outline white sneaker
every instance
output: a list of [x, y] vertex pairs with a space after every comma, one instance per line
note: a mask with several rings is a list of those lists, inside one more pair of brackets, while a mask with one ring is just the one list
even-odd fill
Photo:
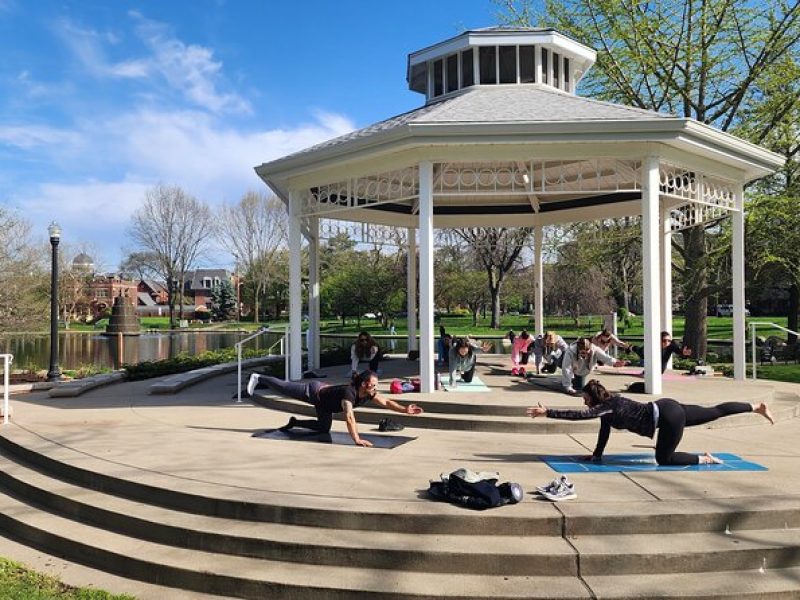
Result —
[[542, 495], [547, 499], [556, 502], [575, 499], [578, 497], [573, 485], [572, 487], [562, 483], [555, 489], [542, 492]]
[[553, 480], [546, 486], [537, 486], [536, 489], [540, 494], [544, 494], [544, 492], [551, 492], [557, 489], [559, 486], [564, 485], [570, 489], [574, 489], [574, 484], [568, 480], [567, 475], [561, 475], [561, 477]]
[[249, 396], [253, 396], [255, 390], [258, 384], [259, 378], [258, 374], [253, 373], [250, 377], [247, 384], [247, 392]]

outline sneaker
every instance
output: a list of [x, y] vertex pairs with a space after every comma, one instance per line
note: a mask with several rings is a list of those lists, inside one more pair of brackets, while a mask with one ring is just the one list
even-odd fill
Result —
[[519, 370], [517, 367], [513, 367], [511, 371], [511, 374], [515, 376], [519, 374]]
[[559, 487], [559, 486], [564, 485], [571, 489], [574, 489], [574, 484], [568, 480], [567, 475], [561, 475], [561, 477], [553, 480], [546, 486], [537, 486], [536, 489], [540, 494], [553, 491]]
[[519, 370], [519, 375], [523, 377], [527, 376], [526, 375], [526, 370], [524, 367], [520, 367]]
[[279, 431], [286, 432], [287, 432], [296, 426], [296, 418], [292, 415], [287, 423], [287, 424], [279, 428]]
[[254, 373], [251, 374], [247, 384], [247, 391], [248, 395], [252, 397], [257, 386], [259, 381], [259, 375]]
[[404, 429], [404, 425], [402, 424], [387, 418], [383, 418], [379, 423], [379, 431], [383, 432], [400, 431]]
[[554, 502], [576, 499], [577, 495], [573, 485], [567, 485], [562, 482], [557, 488], [542, 492], [542, 494], [545, 498]]

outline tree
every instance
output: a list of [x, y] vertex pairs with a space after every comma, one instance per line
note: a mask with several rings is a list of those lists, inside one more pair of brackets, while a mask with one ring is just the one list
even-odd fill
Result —
[[131, 280], [146, 280], [158, 275], [158, 259], [156, 253], [148, 251], [140, 251], [138, 252], [129, 252], [119, 265], [120, 274], [123, 278]]
[[213, 318], [218, 321], [228, 320], [234, 316], [236, 312], [236, 295], [233, 286], [229, 280], [222, 280], [219, 285], [214, 286], [211, 293], [211, 309]]
[[[180, 187], [159, 184], [147, 191], [142, 206], [133, 214], [129, 234], [140, 250], [152, 253], [155, 263], [152, 268], [167, 282], [170, 327], [175, 327], [175, 302], [188, 271], [195, 267], [197, 260], [205, 249], [212, 227], [211, 214], [207, 205], [184, 192]], [[179, 316], [183, 319], [183, 303], [181, 302]]]
[[789, 292], [788, 329], [798, 332], [798, 313], [800, 306], [800, 200], [796, 197], [760, 195], [753, 199], [748, 208], [746, 231], [748, 242], [748, 263], [758, 276], [772, 270], [772, 280], [783, 281]]
[[[764, 101], [779, 82], [789, 83], [784, 72], [788, 60], [795, 65], [800, 37], [800, 4], [771, 0], [755, 3], [730, 0], [676, 0], [672, 2], [638, 2], [631, 0], [546, 0], [544, 12], [538, 17], [539, 25], [555, 28], [590, 46], [599, 45], [596, 64], [583, 80], [582, 87], [588, 94], [602, 99], [659, 111], [667, 111], [713, 125], [724, 131], [737, 131], [756, 142], [766, 140], [771, 129], [792, 121], [792, 110], [800, 101], [797, 94], [781, 92], [781, 101]], [[707, 343], [706, 312], [710, 292], [707, 255], [709, 248], [704, 225], [697, 225], [681, 232], [681, 242], [686, 258], [682, 284], [686, 303], [686, 322], [685, 341], [701, 356], [705, 355]], [[497, 0], [503, 11], [501, 19], [508, 24], [533, 25], [534, 13], [531, 1]]]
[[490, 301], [489, 289], [487, 285], [487, 277], [485, 272], [476, 270], [452, 272], [447, 275], [443, 282], [449, 289], [451, 295], [457, 303], [468, 308], [472, 317], [472, 323], [473, 327], [477, 326], [479, 314]]
[[260, 301], [278, 270], [277, 262], [281, 255], [280, 250], [286, 247], [287, 237], [287, 215], [285, 205], [277, 197], [251, 191], [246, 193], [236, 205], [222, 205], [217, 214], [215, 235], [220, 242], [235, 258], [237, 267], [245, 276], [245, 282], [252, 286], [255, 320], [260, 320]]
[[487, 274], [491, 306], [491, 327], [497, 329], [500, 325], [500, 299], [504, 278], [517, 264], [522, 251], [529, 242], [532, 230], [528, 228], [467, 228], [453, 230], [454, 235], [466, 242], [464, 249]]
[[49, 297], [49, 287], [48, 272], [44, 265], [48, 256], [43, 247], [38, 247], [30, 241], [31, 224], [8, 208], [0, 206], [0, 279], [3, 283], [0, 287], [0, 330], [19, 331], [45, 322]]

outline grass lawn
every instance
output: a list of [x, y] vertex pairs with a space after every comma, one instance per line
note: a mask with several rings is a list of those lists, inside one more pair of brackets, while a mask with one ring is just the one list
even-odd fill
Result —
[[[757, 366], [756, 374], [758, 379], [762, 379], [787, 382], [796, 383], [800, 383], [800, 365], [793, 364], [784, 365], [780, 364], [773, 365]], [[747, 376], [749, 379], [752, 375], [751, 365], [747, 367]]]
[[133, 600], [134, 596], [124, 595], [114, 595], [100, 590], [69, 587], [55, 578], [35, 572], [9, 560], [0, 558], [0, 596], [4, 600]]
[[[490, 318], [479, 318], [477, 326], [473, 326], [471, 316], [441, 315], [436, 318], [437, 336], [439, 325], [444, 325], [448, 333], [459, 335], [470, 334], [476, 336], [503, 336], [511, 329], [518, 333], [523, 327], [532, 332], [534, 326], [533, 316], [528, 315], [503, 315], [500, 329], [489, 328]], [[577, 322], [571, 317], [546, 317], [544, 321], [545, 330], [554, 330], [567, 339], [595, 333], [601, 329], [603, 321], [601, 316], [581, 316]], [[343, 327], [341, 320], [329, 322], [328, 327], [323, 324], [322, 331], [326, 333], [356, 334], [362, 329], [373, 334], [388, 334], [388, 330], [382, 328], [378, 321], [364, 318], [359, 323], [356, 319], [348, 320]], [[733, 318], [729, 317], [709, 317], [708, 318], [708, 339], [732, 339]], [[643, 318], [638, 316], [631, 319], [630, 326], [618, 325], [620, 334], [625, 337], [642, 337], [644, 333]], [[679, 339], [683, 334], [685, 321], [683, 316], [676, 316], [673, 320], [672, 334]], [[771, 322], [786, 327], [787, 323], [786, 317], [752, 317], [746, 321]], [[768, 326], [757, 326], [757, 335], [766, 337], [770, 335], [785, 335], [782, 331]], [[406, 319], [394, 319], [397, 335], [404, 335], [408, 329]]]

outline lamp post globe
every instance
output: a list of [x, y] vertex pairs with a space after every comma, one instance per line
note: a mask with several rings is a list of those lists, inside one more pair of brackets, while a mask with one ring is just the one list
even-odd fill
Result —
[[60, 241], [61, 228], [54, 220], [48, 228], [48, 232], [52, 249], [51, 276], [51, 280], [50, 349], [50, 364], [47, 376], [47, 381], [59, 381], [61, 377], [61, 373], [58, 364], [58, 245]]

